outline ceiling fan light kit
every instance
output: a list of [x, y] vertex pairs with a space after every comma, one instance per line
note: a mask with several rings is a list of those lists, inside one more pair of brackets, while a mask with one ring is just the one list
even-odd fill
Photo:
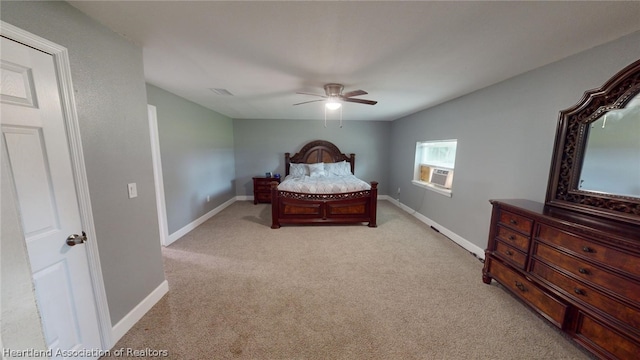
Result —
[[329, 99], [325, 105], [326, 109], [331, 110], [336, 110], [338, 109], [342, 106], [341, 103], [334, 99]]
[[326, 129], [327, 125], [327, 112], [328, 110], [332, 112], [336, 110], [339, 110], [339, 127], [342, 128], [342, 108], [339, 103], [337, 103], [338, 107], [334, 109], [329, 109], [328, 105], [330, 104], [328, 102], [325, 106], [324, 111], [324, 126]]
[[[325, 95], [315, 94], [303, 92], [297, 92], [299, 94], [315, 96], [323, 98], [323, 99], [307, 101], [294, 104], [292, 105], [300, 105], [314, 102], [325, 101], [325, 128], [326, 126], [326, 111], [329, 110], [333, 111], [342, 108], [342, 102], [350, 102], [368, 105], [373, 105], [377, 104], [377, 101], [355, 98], [353, 97], [368, 94], [366, 91], [358, 90], [351, 91], [343, 94], [344, 86], [341, 84], [331, 83], [324, 85]], [[342, 111], [340, 111], [340, 127], [342, 127]]]

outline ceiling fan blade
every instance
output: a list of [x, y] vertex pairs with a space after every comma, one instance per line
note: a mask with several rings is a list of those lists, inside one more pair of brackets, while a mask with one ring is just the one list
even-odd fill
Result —
[[324, 101], [326, 100], [312, 100], [310, 101], [309, 101], [293, 104], [294, 106], [297, 105], [305, 104], [315, 102]]
[[344, 97], [346, 98], [356, 96], [369, 94], [365, 91], [361, 90], [355, 90], [343, 94]]
[[313, 93], [301, 92], [296, 92], [296, 94], [308, 95], [320, 97], [325, 98], [327, 98], [327, 96]]
[[373, 105], [377, 104], [377, 101], [367, 100], [363, 99], [351, 98], [343, 98], [342, 100], [345, 102], [351, 102], [365, 104], [369, 105]]

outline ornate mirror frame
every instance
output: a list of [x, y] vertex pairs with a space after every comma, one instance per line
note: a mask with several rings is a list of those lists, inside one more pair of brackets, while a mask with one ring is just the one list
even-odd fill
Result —
[[609, 111], [624, 108], [629, 101], [640, 92], [640, 59], [617, 73], [600, 88], [587, 91], [579, 103], [570, 108], [560, 112], [546, 197], [547, 205], [618, 220], [630, 223], [640, 224], [640, 198], [613, 194], [608, 194], [585, 190], [580, 190], [578, 186], [584, 156], [589, 125]]

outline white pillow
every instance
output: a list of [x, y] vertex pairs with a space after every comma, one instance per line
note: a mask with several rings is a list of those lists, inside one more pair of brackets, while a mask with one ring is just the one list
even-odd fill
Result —
[[307, 164], [299, 163], [291, 163], [290, 166], [290, 175], [294, 177], [303, 177], [308, 174], [308, 169], [306, 165]]
[[309, 169], [310, 175], [310, 177], [317, 177], [326, 176], [326, 174], [324, 168], [325, 163], [316, 163], [314, 164], [309, 164], [307, 165]]
[[351, 175], [351, 170], [350, 163], [349, 163], [345, 161], [341, 161], [343, 162], [333, 163], [329, 163], [325, 164], [325, 169], [329, 176], [330, 175], [340, 176]]

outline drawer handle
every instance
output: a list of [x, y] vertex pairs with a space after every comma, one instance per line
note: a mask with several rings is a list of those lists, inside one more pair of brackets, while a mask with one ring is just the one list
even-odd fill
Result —
[[578, 288], [574, 288], [574, 292], [579, 295], [585, 295], [585, 294], [584, 290]]
[[513, 254], [514, 253], [510, 250], [506, 250], [506, 252], [505, 252], [508, 256], [512, 256]]
[[580, 268], [578, 269], [579, 273], [587, 275], [591, 273], [590, 272], [588, 269], [582, 268]]
[[509, 222], [514, 225], [517, 225], [517, 221], [514, 219], [510, 219]]
[[515, 286], [519, 289], [524, 292], [526, 291], [526, 288], [523, 283], [519, 282], [520, 281], [515, 281]]
[[593, 249], [587, 246], [583, 246], [582, 249], [585, 252], [590, 253], [594, 252]]
[[513, 235], [510, 235], [508, 238], [509, 240], [513, 241], [517, 238]]

